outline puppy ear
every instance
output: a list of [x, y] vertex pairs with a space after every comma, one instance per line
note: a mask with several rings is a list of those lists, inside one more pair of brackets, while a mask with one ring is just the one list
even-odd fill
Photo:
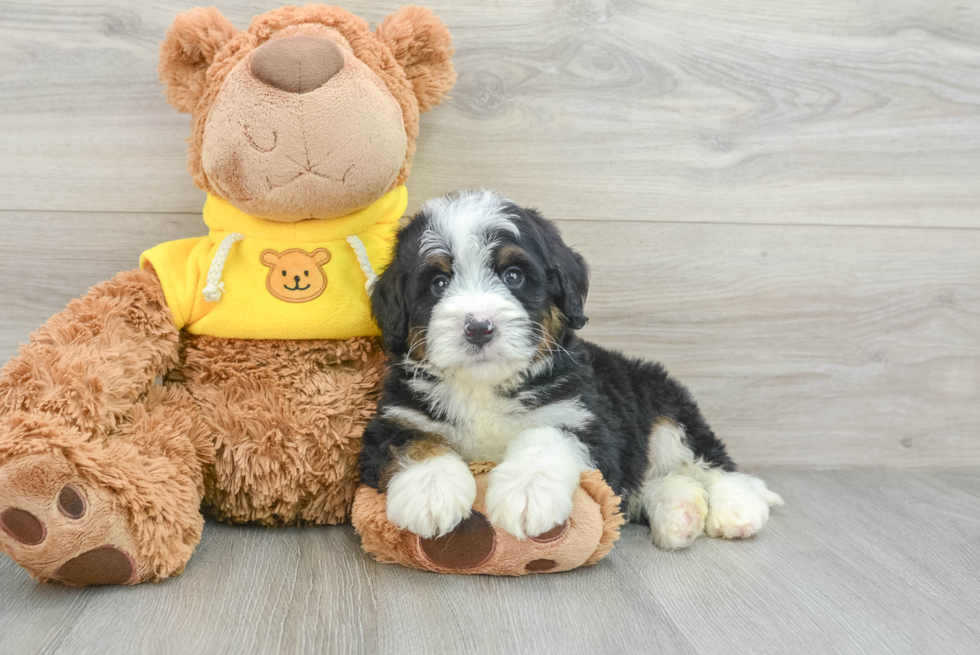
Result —
[[558, 289], [557, 298], [557, 306], [567, 318], [569, 327], [576, 330], [580, 329], [586, 325], [588, 318], [584, 313], [584, 307], [589, 287], [589, 273], [588, 266], [584, 258], [561, 241], [559, 236], [558, 242], [553, 246], [556, 265], [556, 277]]
[[397, 62], [404, 68], [407, 78], [411, 83], [421, 112], [427, 111], [438, 104], [455, 84], [456, 76], [451, 58], [454, 52], [451, 35], [445, 24], [426, 7], [408, 5], [403, 7], [386, 17], [376, 30], [377, 37], [390, 48]]
[[218, 9], [213, 7], [204, 8], [199, 7], [182, 12], [176, 16], [161, 45], [158, 75], [165, 88], [165, 95], [169, 103], [181, 113], [193, 113], [204, 93], [206, 72], [218, 50], [239, 32]]
[[372, 314], [381, 329], [384, 344], [389, 353], [398, 354], [404, 351], [408, 338], [408, 307], [405, 292], [404, 276], [398, 265], [397, 256], [378, 278], [371, 291]]

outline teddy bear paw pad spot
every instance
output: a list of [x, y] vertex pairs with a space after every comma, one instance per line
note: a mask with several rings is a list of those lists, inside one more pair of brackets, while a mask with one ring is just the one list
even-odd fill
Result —
[[452, 569], [468, 569], [482, 565], [492, 556], [495, 546], [494, 530], [489, 521], [479, 512], [474, 511], [451, 532], [438, 538], [419, 538], [419, 547], [425, 557], [436, 565]]
[[44, 524], [29, 512], [18, 508], [9, 508], [0, 513], [0, 526], [16, 540], [25, 545], [37, 545], [44, 541], [46, 534], [46, 530]]
[[58, 500], [58, 506], [60, 511], [66, 516], [73, 519], [78, 519], [84, 516], [86, 507], [84, 499], [77, 489], [70, 485], [66, 485], [59, 493]]
[[569, 527], [569, 523], [566, 519], [566, 521], [538, 535], [530, 537], [531, 540], [538, 543], [547, 543], [555, 541], [561, 538], [567, 531]]
[[105, 545], [85, 552], [67, 561], [57, 570], [55, 577], [64, 582], [76, 586], [99, 585], [116, 585], [125, 584], [131, 580], [135, 571], [135, 566], [131, 557], [125, 552], [110, 545]]
[[547, 559], [539, 559], [528, 562], [525, 566], [525, 570], [529, 572], [541, 572], [548, 571], [556, 567], [557, 563], [553, 560]]

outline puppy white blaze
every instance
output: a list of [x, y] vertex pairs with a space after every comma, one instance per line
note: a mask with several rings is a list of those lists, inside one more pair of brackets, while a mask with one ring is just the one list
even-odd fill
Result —
[[402, 467], [389, 481], [386, 496], [386, 513], [389, 519], [400, 528], [408, 530], [425, 538], [446, 534], [469, 515], [476, 498], [476, 485], [474, 477], [465, 462], [454, 452], [420, 461], [404, 461]]
[[[429, 217], [429, 227], [421, 238], [420, 251], [423, 258], [435, 255], [450, 257], [452, 264], [452, 280], [432, 312], [426, 334], [426, 349], [429, 366], [451, 375], [492, 384], [504, 382], [527, 369], [536, 351], [532, 322], [526, 311], [499, 278], [493, 267], [493, 253], [502, 232], [519, 238], [519, 229], [507, 211], [507, 200], [487, 189], [457, 193], [431, 200], [422, 209]], [[481, 347], [467, 343], [464, 334], [465, 321], [472, 316], [490, 319], [495, 327], [492, 341]]]
[[580, 473], [590, 469], [592, 465], [585, 445], [575, 437], [554, 428], [536, 428], [522, 432], [508, 447], [504, 461], [490, 472], [486, 497], [486, 506], [491, 522], [519, 539], [540, 534], [564, 522], [573, 510], [572, 496], [580, 481]]
[[482, 189], [467, 191], [461, 191], [427, 201], [420, 210], [430, 217], [430, 226], [421, 238], [420, 253], [423, 258], [433, 255], [450, 256], [461, 251], [475, 237], [477, 247], [498, 232], [507, 231], [517, 238], [519, 232], [512, 219], [505, 209], [509, 201], [493, 191]]

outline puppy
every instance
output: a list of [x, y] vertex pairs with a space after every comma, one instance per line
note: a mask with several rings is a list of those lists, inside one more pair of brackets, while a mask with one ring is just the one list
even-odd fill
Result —
[[365, 431], [360, 467], [363, 482], [386, 493], [388, 518], [398, 526], [427, 538], [448, 533], [471, 512], [477, 489], [466, 462], [491, 461], [498, 463], [489, 475], [486, 503], [490, 522], [519, 538], [538, 535], [566, 521], [572, 508], [572, 495], [583, 471], [596, 467], [622, 500], [631, 520], [650, 523], [654, 542], [665, 550], [686, 547], [704, 532], [713, 537], [736, 538], [753, 536], [768, 519], [770, 505], [783, 503], [760, 479], [738, 472], [723, 443], [714, 435], [688, 391], [658, 364], [631, 358], [577, 338], [575, 331], [585, 326], [584, 305], [588, 289], [588, 268], [582, 257], [565, 245], [556, 227], [533, 210], [521, 208], [489, 190], [460, 192], [428, 202], [410, 224], [400, 231], [392, 262], [372, 289], [372, 305], [392, 364], [378, 412]]

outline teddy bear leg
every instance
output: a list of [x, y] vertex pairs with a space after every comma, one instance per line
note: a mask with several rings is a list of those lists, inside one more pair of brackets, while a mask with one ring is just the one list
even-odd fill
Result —
[[200, 512], [203, 466], [213, 455], [213, 447], [189, 395], [180, 387], [153, 387], [142, 402], [136, 404], [116, 430], [102, 441], [89, 439], [77, 429], [37, 415], [13, 413], [3, 418], [3, 438], [0, 442], [0, 546], [38, 581], [59, 580], [68, 585], [125, 584], [162, 580], [182, 572], [200, 538], [204, 520]]

